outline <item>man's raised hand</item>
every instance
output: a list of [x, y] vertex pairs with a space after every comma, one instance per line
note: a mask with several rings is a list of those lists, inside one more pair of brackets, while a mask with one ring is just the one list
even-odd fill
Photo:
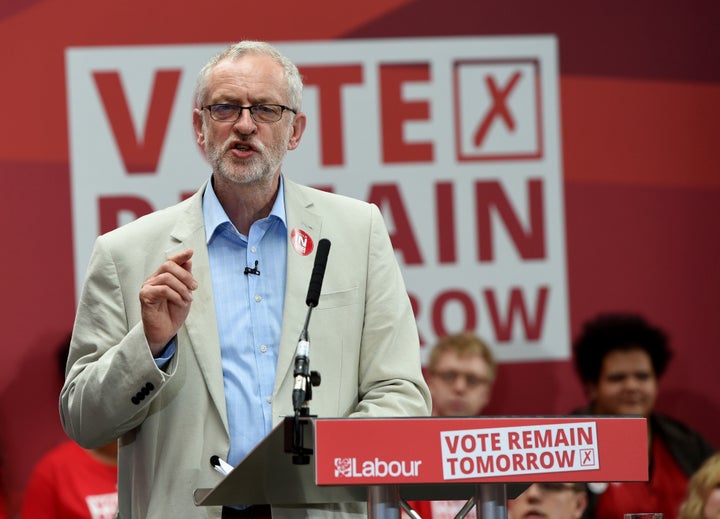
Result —
[[197, 282], [192, 275], [192, 250], [188, 249], [169, 258], [152, 274], [146, 279], [141, 288], [139, 296], [141, 304], [144, 331], [153, 356], [157, 356], [176, 334], [188, 315], [193, 298], [192, 293], [198, 286]]

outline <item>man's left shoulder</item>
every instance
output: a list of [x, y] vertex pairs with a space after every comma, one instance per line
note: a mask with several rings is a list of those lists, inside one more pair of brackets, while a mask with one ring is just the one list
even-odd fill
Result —
[[368, 212], [373, 205], [362, 200], [345, 195], [308, 186], [299, 184], [295, 184], [295, 188], [300, 196], [309, 202], [323, 206], [338, 207], [351, 211], [361, 211]]

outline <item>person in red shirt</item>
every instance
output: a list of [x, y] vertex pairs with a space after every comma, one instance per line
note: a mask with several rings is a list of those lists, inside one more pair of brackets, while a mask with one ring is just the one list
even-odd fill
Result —
[[577, 410], [572, 414], [627, 415], [639, 415], [648, 418], [649, 482], [598, 483], [588, 484], [591, 493], [586, 516], [598, 519], [616, 519], [629, 512], [662, 512], [665, 519], [676, 519], [689, 477], [715, 450], [702, 436], [677, 420], [655, 413], [654, 408], [659, 390], [659, 380], [665, 372], [672, 355], [665, 332], [636, 314], [613, 313], [601, 315], [586, 323], [573, 345], [574, 364], [589, 401], [589, 407]]
[[[47, 452], [33, 468], [23, 499], [20, 519], [112, 519], [117, 515], [117, 457], [118, 447], [115, 441], [96, 449], [84, 449], [70, 439]], [[69, 350], [70, 336], [58, 349], [58, 361], [61, 377], [65, 377], [65, 367]]]
[[116, 441], [99, 449], [85, 450], [72, 441], [67, 441], [48, 452], [34, 468], [24, 496], [21, 514], [21, 519], [113, 519], [117, 511], [117, 452]]

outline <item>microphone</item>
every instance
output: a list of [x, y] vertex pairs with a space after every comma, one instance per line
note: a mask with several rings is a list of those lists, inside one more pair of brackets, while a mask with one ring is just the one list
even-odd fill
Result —
[[331, 243], [326, 239], [321, 239], [318, 244], [315, 260], [306, 299], [306, 305], [312, 308], [313, 307], [317, 306], [320, 294]]
[[306, 398], [308, 380], [310, 376], [309, 363], [309, 346], [308, 327], [312, 309], [318, 305], [322, 285], [331, 242], [326, 239], [321, 239], [318, 244], [306, 300], [308, 310], [303, 328], [301, 332], [295, 354], [294, 376], [295, 380], [292, 397], [294, 410], [298, 414]]
[[255, 259], [255, 266], [251, 268], [246, 266], [244, 270], [244, 274], [246, 275], [251, 274], [260, 275], [260, 272], [257, 267], [258, 267], [259, 261]]

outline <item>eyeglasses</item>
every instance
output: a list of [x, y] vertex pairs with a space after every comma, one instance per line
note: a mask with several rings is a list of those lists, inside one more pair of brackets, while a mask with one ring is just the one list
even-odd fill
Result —
[[469, 388], [474, 388], [483, 385], [487, 385], [491, 382], [488, 378], [479, 376], [469, 373], [464, 373], [453, 370], [449, 370], [445, 371], [433, 371], [432, 374], [437, 377], [443, 382], [448, 385], [453, 385], [460, 377], [464, 377], [465, 385]]
[[203, 106], [202, 109], [208, 110], [212, 119], [218, 122], [236, 122], [242, 116], [242, 111], [247, 109], [255, 122], [266, 123], [271, 123], [279, 121], [282, 117], [284, 111], [290, 111], [297, 115], [297, 110], [278, 104], [259, 104], [248, 106], [243, 106], [231, 104], [212, 104]]

